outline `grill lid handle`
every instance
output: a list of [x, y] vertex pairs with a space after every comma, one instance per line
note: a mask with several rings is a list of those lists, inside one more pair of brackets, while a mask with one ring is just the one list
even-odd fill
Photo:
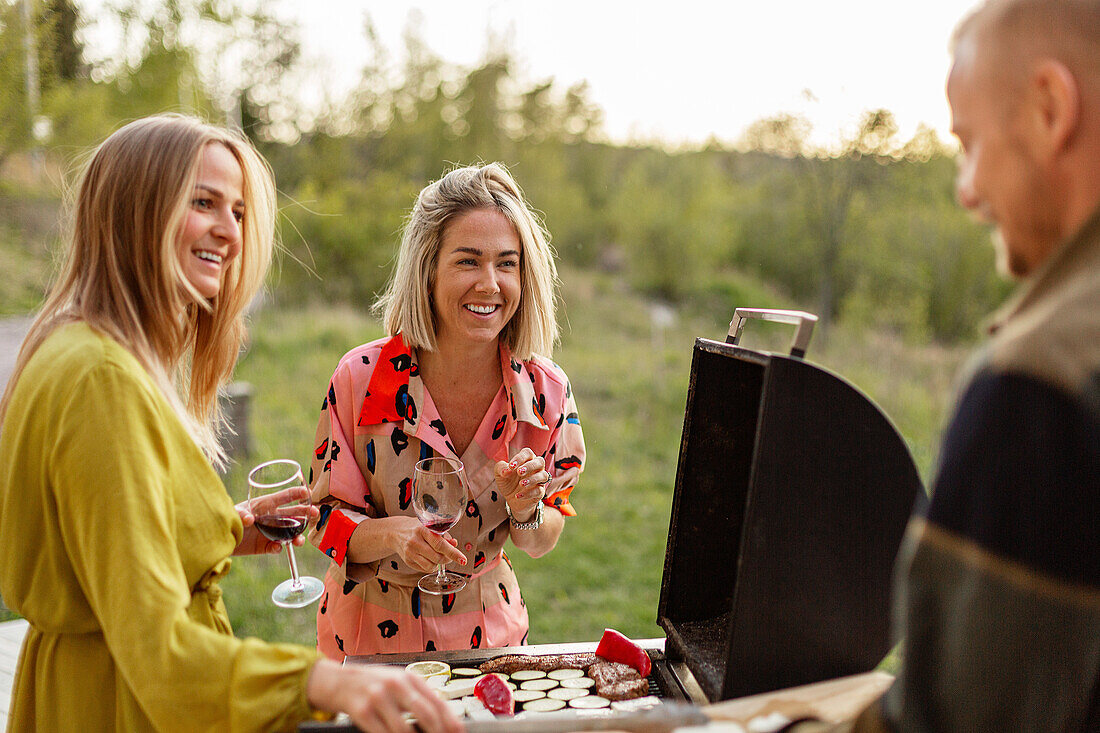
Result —
[[791, 357], [801, 359], [803, 358], [812, 336], [813, 328], [819, 318], [815, 315], [804, 311], [746, 308], [736, 308], [734, 317], [731, 321], [726, 343], [738, 345], [744, 326], [744, 321], [751, 318], [795, 325], [797, 326], [790, 353]]

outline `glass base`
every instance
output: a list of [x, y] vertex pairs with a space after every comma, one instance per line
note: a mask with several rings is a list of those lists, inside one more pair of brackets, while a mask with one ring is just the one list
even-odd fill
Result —
[[324, 585], [322, 581], [316, 578], [308, 576], [299, 577], [299, 583], [296, 588], [293, 580], [289, 579], [281, 583], [272, 593], [272, 601], [277, 605], [284, 608], [300, 608], [312, 604], [322, 596], [324, 591]]
[[456, 592], [462, 589], [466, 586], [466, 579], [462, 576], [452, 572], [444, 572], [441, 577], [438, 573], [432, 573], [424, 576], [419, 580], [418, 585], [419, 589], [423, 592], [435, 595], [442, 595]]

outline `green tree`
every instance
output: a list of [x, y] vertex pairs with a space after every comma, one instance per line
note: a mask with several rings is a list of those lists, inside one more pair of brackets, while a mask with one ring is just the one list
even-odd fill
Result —
[[745, 141], [750, 150], [776, 154], [795, 161], [796, 174], [791, 183], [801, 210], [806, 233], [816, 241], [816, 250], [811, 265], [817, 272], [817, 312], [824, 328], [838, 313], [838, 308], [851, 282], [850, 271], [843, 267], [846, 244], [851, 243], [850, 230], [853, 211], [862, 195], [879, 180], [884, 166], [898, 150], [896, 142], [897, 126], [892, 114], [884, 109], [864, 113], [855, 134], [842, 140], [839, 148], [832, 151], [814, 147], [809, 141], [810, 125], [802, 118], [786, 115], [759, 121], [747, 131]]
[[86, 76], [87, 67], [84, 57], [84, 45], [77, 36], [82, 24], [79, 12], [71, 0], [49, 0], [44, 3], [42, 12], [50, 32], [51, 40], [49, 51], [52, 56], [51, 67], [58, 80], [72, 81]]
[[[32, 110], [29, 97], [27, 68], [28, 60], [26, 44], [28, 37], [24, 16], [24, 6], [21, 0], [0, 0], [0, 108], [5, 112], [0, 118], [0, 167], [11, 153], [26, 149], [34, 143], [32, 131], [35, 113], [41, 113], [41, 107]], [[36, 85], [40, 105], [42, 96], [55, 86], [58, 66], [57, 54], [62, 38], [57, 17], [46, 3], [36, 3], [31, 8], [30, 16], [31, 30], [29, 37], [33, 46], [32, 61], [37, 72], [32, 83]]]

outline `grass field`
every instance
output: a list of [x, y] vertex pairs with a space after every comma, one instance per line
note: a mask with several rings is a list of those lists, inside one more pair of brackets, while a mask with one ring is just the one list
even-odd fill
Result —
[[[554, 359], [566, 369], [576, 390], [588, 452], [587, 468], [572, 498], [579, 515], [569, 520], [556, 550], [535, 561], [517, 551], [510, 552], [531, 614], [531, 642], [596, 640], [606, 625], [638, 638], [663, 635], [655, 622], [693, 341], [697, 335], [722, 340], [735, 305], [777, 305], [769, 294], [747, 287], [737, 303], [680, 310], [671, 326], [655, 327], [651, 305], [625, 292], [611, 275], [564, 273], [565, 333]], [[254, 316], [251, 341], [236, 375], [254, 386], [252, 463], [284, 455], [307, 461], [321, 401], [332, 369], [345, 350], [382, 334], [379, 324], [361, 311], [339, 308], [290, 311], [272, 302]], [[952, 379], [965, 349], [907, 345], [887, 333], [850, 331], [837, 326], [825, 341], [812, 344], [807, 359], [846, 377], [877, 402], [899, 427], [927, 481]], [[238, 635], [313, 643], [315, 607], [294, 611], [276, 609], [268, 599], [271, 588], [288, 574], [284, 556], [237, 559], [226, 585], [226, 600]], [[791, 335], [785, 328], [754, 325], [742, 343], [752, 348], [785, 349]], [[323, 574], [327, 560], [308, 545], [297, 551], [302, 572]], [[244, 471], [236, 468], [227, 475], [227, 484], [235, 498], [243, 498]]]

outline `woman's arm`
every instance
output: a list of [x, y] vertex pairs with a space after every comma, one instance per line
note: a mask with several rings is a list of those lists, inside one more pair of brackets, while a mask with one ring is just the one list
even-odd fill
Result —
[[[545, 491], [551, 484], [550, 473], [542, 457], [537, 455], [529, 448], [524, 448], [508, 461], [499, 461], [494, 468], [494, 476], [498, 487], [505, 499], [510, 514], [509, 535], [516, 546], [536, 558], [546, 554], [555, 547], [564, 527], [563, 515], [557, 508], [544, 504]], [[536, 528], [521, 528], [538, 520], [541, 511], [541, 520]]]
[[425, 528], [417, 518], [403, 515], [364, 520], [357, 525], [348, 544], [348, 561], [355, 563], [370, 563], [397, 553], [412, 569], [427, 573], [441, 564], [456, 562], [464, 566], [467, 561], [462, 552], [457, 549], [457, 542], [447, 532], [442, 536], [436, 535]]
[[[536, 529], [518, 529], [509, 522], [509, 535], [514, 545], [523, 550], [531, 557], [538, 558], [550, 552], [556, 545], [564, 528], [564, 518], [560, 511], [555, 508], [544, 505], [542, 510], [543, 516], [542, 524]], [[516, 516], [516, 522], [523, 523], [530, 520]], [[531, 520], [535, 516], [534, 510], [531, 514]]]
[[[513, 543], [533, 557], [539, 557], [549, 552], [556, 546], [564, 527], [564, 517], [575, 515], [569, 497], [584, 467], [585, 450], [582, 431], [574, 396], [565, 374], [556, 365], [548, 364], [547, 368], [554, 373], [554, 382], [560, 385], [559, 399], [555, 401], [556, 410], [547, 410], [547, 422], [555, 426], [548, 441], [549, 451], [545, 456], [537, 455], [531, 448], [524, 448], [507, 461], [498, 462], [494, 469], [497, 486], [505, 498], [510, 512], [509, 535]], [[528, 524], [537, 519], [538, 504], [542, 504], [542, 521], [536, 529], [520, 529], [515, 524]]]

